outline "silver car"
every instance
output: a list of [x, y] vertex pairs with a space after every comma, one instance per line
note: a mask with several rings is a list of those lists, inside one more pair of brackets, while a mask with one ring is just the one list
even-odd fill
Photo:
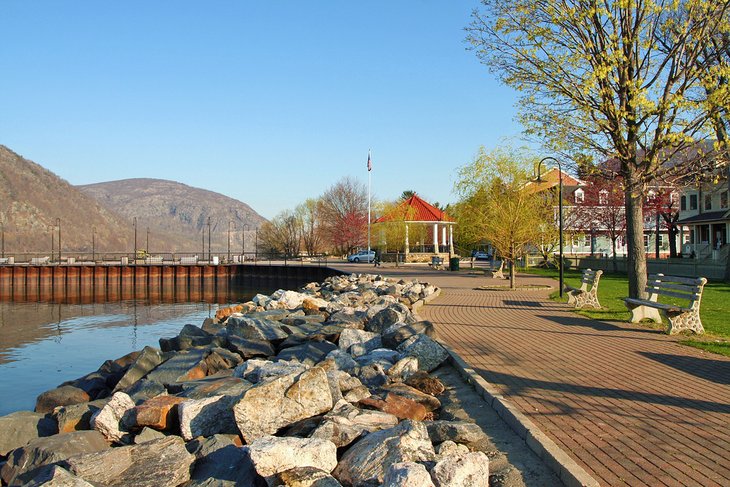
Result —
[[347, 258], [348, 262], [355, 262], [353, 263], [365, 262], [372, 263], [375, 259], [375, 251], [372, 250], [368, 252], [367, 250], [361, 250], [354, 254], [349, 255]]

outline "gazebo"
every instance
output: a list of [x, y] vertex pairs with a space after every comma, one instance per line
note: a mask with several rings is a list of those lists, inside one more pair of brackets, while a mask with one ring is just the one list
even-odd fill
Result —
[[430, 204], [416, 194], [412, 196], [402, 202], [392, 210], [376, 219], [374, 224], [384, 224], [403, 223], [405, 228], [405, 246], [405, 262], [409, 261], [409, 254], [424, 254], [423, 249], [418, 252], [412, 252], [409, 240], [409, 228], [416, 225], [433, 228], [429, 239], [428, 232], [422, 246], [433, 249], [432, 253], [428, 252], [428, 256], [446, 254], [450, 256], [454, 254], [453, 241], [453, 226], [457, 223], [443, 211]]

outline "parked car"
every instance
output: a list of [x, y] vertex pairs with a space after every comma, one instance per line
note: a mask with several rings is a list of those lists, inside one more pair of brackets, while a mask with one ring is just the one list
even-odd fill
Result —
[[492, 256], [486, 252], [484, 251], [476, 251], [472, 253], [475, 260], [491, 260]]
[[348, 262], [352, 262], [356, 263], [363, 262], [368, 262], [370, 263], [374, 261], [375, 257], [375, 251], [372, 250], [368, 252], [367, 250], [361, 250], [354, 254], [348, 256], [347, 258]]

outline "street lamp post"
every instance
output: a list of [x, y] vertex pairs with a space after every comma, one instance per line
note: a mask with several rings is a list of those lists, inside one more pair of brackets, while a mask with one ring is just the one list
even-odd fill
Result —
[[137, 217], [133, 217], [134, 237], [134, 244], [133, 259], [136, 263], [137, 243]]
[[209, 216], [207, 220], [208, 232], [208, 261], [210, 264], [211, 260], [211, 220]]
[[145, 251], [148, 256], [149, 254], [149, 227], [147, 227], [146, 230], [146, 246]]
[[0, 223], [0, 227], [1, 245], [1, 251], [0, 257], [4, 258], [5, 241], [4, 230], [4, 223]]
[[255, 262], [257, 262], [258, 240], [258, 230], [259, 229], [255, 228], [255, 258], [254, 256]]
[[543, 158], [538, 162], [537, 175], [537, 181], [541, 181], [540, 172], [542, 163], [547, 160], [551, 160], [557, 163], [559, 171], [559, 229], [559, 265], [558, 263], [559, 271], [559, 294], [562, 299], [563, 295], [564, 280], [563, 261], [563, 211], [562, 188], [563, 184], [562, 171], [562, 167], [560, 161], [553, 157], [548, 156]]
[[92, 260], [95, 264], [95, 234], [96, 230], [95, 226], [92, 226]]
[[227, 260], [230, 264], [231, 258], [231, 253], [230, 249], [231, 243], [231, 223], [232, 223], [229, 219], [228, 224], [228, 237]]

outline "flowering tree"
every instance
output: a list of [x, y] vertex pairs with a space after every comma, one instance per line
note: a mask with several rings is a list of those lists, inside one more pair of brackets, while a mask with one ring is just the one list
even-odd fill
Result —
[[340, 180], [326, 191], [320, 199], [320, 211], [322, 226], [327, 242], [335, 252], [343, 255], [367, 244], [367, 212], [368, 204], [366, 187], [361, 183], [346, 177]]

